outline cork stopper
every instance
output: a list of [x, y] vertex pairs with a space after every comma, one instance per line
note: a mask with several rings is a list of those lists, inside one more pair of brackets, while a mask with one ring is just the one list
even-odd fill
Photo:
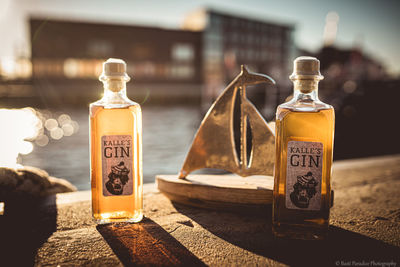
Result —
[[100, 81], [104, 81], [110, 79], [123, 79], [127, 83], [130, 79], [126, 72], [126, 64], [122, 59], [110, 58], [108, 60], [103, 63], [103, 71], [99, 78]]
[[320, 70], [320, 61], [316, 58], [314, 57], [303, 56], [296, 58], [294, 61], [294, 65], [293, 72], [290, 76], [291, 81], [292, 80], [322, 80], [324, 77], [321, 75]]

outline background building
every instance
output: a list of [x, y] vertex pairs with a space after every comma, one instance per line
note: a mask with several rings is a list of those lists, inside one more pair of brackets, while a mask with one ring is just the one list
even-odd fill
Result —
[[[252, 71], [265, 73], [273, 77], [278, 83], [277, 88], [272, 87], [268, 88], [262, 86], [249, 92], [256, 104], [263, 107], [266, 103], [270, 114], [277, 104], [290, 93], [288, 80], [294, 48], [292, 35], [293, 27], [230, 15], [204, 9], [196, 11], [188, 15], [183, 24], [183, 30], [175, 30], [150, 27], [102, 24], [81, 22], [49, 20], [33, 18], [30, 20], [31, 34], [32, 75], [34, 86], [38, 90], [46, 91], [48, 96], [60, 94], [72, 99], [85, 96], [90, 98], [99, 89], [97, 78], [101, 71], [101, 62], [110, 57], [124, 58], [128, 65], [128, 73], [133, 79], [136, 97], [150, 97], [152, 101], [202, 101], [207, 108], [224, 88], [240, 71], [240, 64], [247, 64]], [[84, 86], [85, 90], [80, 90]]]
[[200, 85], [202, 81], [200, 73], [202, 61], [201, 52], [201, 33], [189, 31], [173, 30], [150, 27], [115, 25], [36, 19], [30, 19], [32, 47], [32, 75], [34, 86], [40, 90], [52, 91], [50, 87], [54, 87], [55, 94], [60, 94], [71, 98], [78, 97], [90, 97], [98, 91], [99, 84], [97, 80], [102, 68], [102, 62], [109, 57], [122, 58], [127, 62], [127, 73], [132, 77], [136, 95], [145, 95], [150, 92], [160, 99], [167, 96], [172, 96], [176, 98], [189, 98], [198, 97]]
[[[245, 64], [253, 71], [267, 74], [273, 77], [278, 83], [276, 88], [265, 88], [265, 86], [259, 86], [258, 90], [248, 91], [256, 105], [265, 106], [266, 113], [274, 112], [275, 105], [291, 93], [288, 77], [291, 70], [295, 48], [292, 35], [295, 28], [291, 25], [285, 25], [229, 14], [222, 13], [214, 10], [200, 9], [188, 15], [184, 21], [183, 29], [202, 31], [202, 41], [203, 75], [205, 87], [203, 94], [206, 104], [216, 98], [224, 87], [240, 72], [240, 65]], [[264, 94], [268, 91], [268, 97]]]

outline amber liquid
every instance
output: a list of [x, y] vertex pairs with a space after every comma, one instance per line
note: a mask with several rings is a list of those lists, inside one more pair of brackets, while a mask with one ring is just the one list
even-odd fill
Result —
[[[141, 110], [139, 105], [134, 105], [124, 108], [115, 108], [109, 109], [101, 106], [90, 105], [90, 132], [91, 160], [91, 178], [92, 200], [92, 208], [93, 216], [98, 223], [103, 223], [123, 221], [138, 222], [143, 218], [142, 173], [141, 150], [141, 138], [142, 128], [141, 117]], [[133, 142], [133, 151], [134, 155], [132, 158], [133, 195], [109, 196], [103, 196], [102, 167], [101, 137], [107, 135], [131, 135]]]
[[[281, 237], [304, 239], [323, 239], [327, 233], [329, 222], [329, 213], [331, 201], [331, 168], [333, 153], [334, 113], [334, 108], [318, 110], [314, 112], [309, 112], [295, 111], [284, 108], [278, 107], [276, 123], [276, 153], [274, 197], [273, 214], [273, 230], [276, 236]], [[285, 204], [286, 194], [287, 148], [288, 141], [296, 139], [298, 141], [310, 141], [323, 143], [323, 158], [321, 188], [321, 209], [317, 211], [311, 210], [288, 209]]]

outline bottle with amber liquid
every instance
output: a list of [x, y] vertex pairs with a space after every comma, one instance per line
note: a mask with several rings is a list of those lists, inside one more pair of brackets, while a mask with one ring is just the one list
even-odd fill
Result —
[[325, 238], [328, 228], [332, 194], [331, 189], [331, 169], [333, 154], [334, 128], [334, 111], [333, 107], [320, 101], [318, 97], [318, 82], [324, 78], [320, 73], [320, 63], [318, 59], [311, 57], [299, 57], [294, 62], [294, 70], [290, 78], [294, 84], [294, 94], [291, 100], [278, 106], [276, 114], [276, 158], [274, 174], [273, 209], [273, 231], [276, 237], [295, 239], [317, 240]]
[[120, 221], [137, 222], [141, 221], [143, 216], [142, 171], [142, 117], [140, 105], [127, 98], [126, 91], [126, 84], [130, 79], [126, 72], [126, 65], [123, 60], [110, 58], [103, 65], [103, 71], [99, 79], [104, 83], [104, 97], [98, 101], [90, 104], [90, 141], [91, 163], [90, 167], [91, 173], [92, 209], [94, 219], [99, 223], [120, 222]]

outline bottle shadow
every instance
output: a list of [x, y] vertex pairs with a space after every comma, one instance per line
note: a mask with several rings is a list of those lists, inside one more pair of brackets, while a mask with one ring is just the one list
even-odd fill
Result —
[[361, 263], [370, 264], [364, 266], [372, 266], [370, 262], [400, 262], [400, 248], [366, 236], [334, 226], [330, 226], [327, 240], [321, 241], [286, 240], [274, 238], [271, 228], [271, 206], [264, 210], [262, 214], [236, 213], [209, 211], [205, 212], [201, 209], [190, 207], [177, 203], [173, 204], [177, 211], [187, 216], [215, 235], [234, 245], [254, 253], [279, 262], [293, 266], [346, 266], [356, 266], [353, 264]]
[[43, 199], [20, 198], [11, 200], [5, 203], [4, 213], [0, 218], [0, 265], [5, 266], [34, 266], [38, 249], [41, 247], [57, 228], [57, 214], [56, 197], [53, 195]]
[[96, 227], [99, 232], [103, 237], [120, 260], [126, 266], [139, 266], [143, 265], [154, 266], [205, 266], [205, 264], [159, 225], [149, 218], [145, 218], [139, 223], [134, 224], [130, 223], [119, 223], [100, 225]]

